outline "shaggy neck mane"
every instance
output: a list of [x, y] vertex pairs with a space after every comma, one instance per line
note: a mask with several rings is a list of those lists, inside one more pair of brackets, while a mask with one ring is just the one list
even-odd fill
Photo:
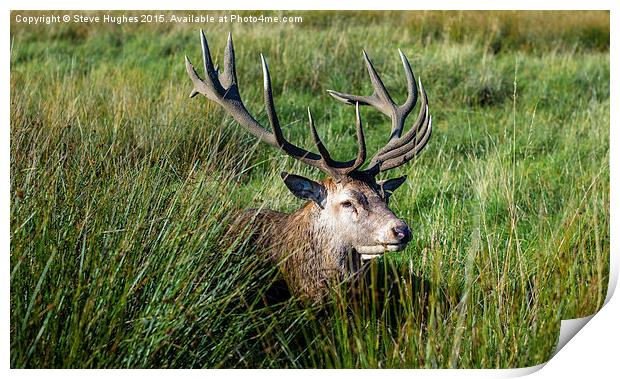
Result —
[[253, 239], [258, 248], [259, 254], [265, 251], [269, 259], [278, 264], [292, 292], [299, 296], [304, 296], [316, 301], [320, 300], [329, 290], [331, 282], [341, 280], [358, 271], [361, 266], [360, 257], [356, 252], [341, 243], [330, 238], [333, 234], [319, 223], [320, 211], [319, 206], [312, 202], [308, 202], [294, 213], [288, 214], [267, 209], [252, 213], [253, 221], [247, 220], [254, 225]]

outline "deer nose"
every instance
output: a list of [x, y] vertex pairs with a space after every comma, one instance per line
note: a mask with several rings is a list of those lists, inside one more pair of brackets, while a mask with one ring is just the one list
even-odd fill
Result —
[[392, 232], [395, 238], [401, 243], [405, 243], [410, 241], [411, 239], [411, 232], [409, 228], [406, 224], [401, 224], [403, 225], [398, 225], [392, 228]]

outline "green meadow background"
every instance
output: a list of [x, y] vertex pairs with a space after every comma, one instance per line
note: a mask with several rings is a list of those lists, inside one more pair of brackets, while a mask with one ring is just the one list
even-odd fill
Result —
[[[260, 24], [77, 24], [27, 25], [15, 22], [15, 15], [44, 12], [11, 13], [11, 121], [10, 363], [12, 368], [204, 368], [218, 367], [483, 368], [532, 366], [547, 361], [555, 348], [560, 320], [594, 314], [604, 302], [608, 277], [609, 245], [609, 149], [610, 107], [609, 12], [262, 12], [270, 16], [302, 16], [304, 22]], [[393, 195], [390, 207], [411, 226], [414, 238], [405, 250], [374, 261], [356, 302], [338, 289], [325, 307], [308, 306], [294, 298], [266, 306], [260, 300], [278, 271], [259, 264], [251, 245], [243, 236], [231, 242], [226, 221], [240, 209], [259, 206], [291, 212], [302, 204], [286, 191], [278, 173], [284, 170], [316, 178], [321, 175], [259, 143], [205, 97], [187, 98], [192, 86], [182, 63], [185, 53], [200, 68], [199, 30], [204, 27], [215, 60], [221, 62], [228, 31], [234, 35], [241, 95], [253, 114], [266, 126], [259, 55], [262, 51], [270, 65], [276, 103], [285, 133], [295, 143], [312, 148], [306, 124], [306, 106], [312, 108], [318, 129], [336, 159], [352, 158], [355, 153], [354, 110], [329, 98], [326, 89], [368, 94], [371, 87], [361, 56], [365, 48], [394, 98], [401, 103], [405, 97], [404, 76], [396, 48], [402, 49], [428, 91], [434, 131], [428, 146], [414, 162], [388, 173], [387, 177], [408, 174], [408, 181]], [[375, 110], [363, 108], [362, 115], [371, 152], [386, 142], [390, 122]], [[216, 15], [257, 15], [261, 12], [203, 12]]]

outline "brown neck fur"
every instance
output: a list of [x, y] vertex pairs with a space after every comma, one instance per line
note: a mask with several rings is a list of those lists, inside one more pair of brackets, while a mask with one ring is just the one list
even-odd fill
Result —
[[319, 206], [312, 202], [308, 202], [294, 213], [288, 214], [267, 209], [259, 211], [249, 210], [245, 212], [243, 219], [252, 225], [254, 242], [257, 246], [260, 255], [265, 253], [273, 263], [278, 264], [283, 275], [291, 291], [296, 295], [312, 301], [320, 301], [328, 293], [332, 283], [341, 280], [358, 271], [361, 265], [359, 255], [354, 251], [348, 251], [338, 246], [334, 246], [329, 237], [330, 233], [322, 229], [317, 220], [320, 211]]

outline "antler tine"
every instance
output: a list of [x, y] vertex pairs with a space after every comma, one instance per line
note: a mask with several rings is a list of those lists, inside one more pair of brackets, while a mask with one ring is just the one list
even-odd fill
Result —
[[369, 105], [375, 107], [383, 113], [389, 116], [395, 105], [392, 100], [390, 95], [376, 71], [370, 59], [365, 51], [362, 52], [373, 87], [373, 94], [369, 96], [361, 96], [342, 93], [331, 90], [326, 90], [330, 95], [340, 101], [350, 105], [354, 105], [358, 103], [362, 105]]
[[427, 143], [430, 137], [432, 128], [431, 123], [432, 119], [428, 107], [428, 97], [420, 79], [419, 83], [422, 96], [422, 101], [418, 118], [412, 127], [406, 134], [399, 138], [389, 141], [372, 159], [365, 171], [369, 174], [375, 175], [379, 172], [382, 172], [401, 165], [405, 163], [417, 155]]
[[319, 156], [292, 144], [284, 138], [277, 115], [273, 98], [271, 79], [267, 62], [261, 53], [261, 58], [264, 80], [264, 99], [268, 117], [277, 146], [286, 153], [296, 159], [301, 161], [306, 164], [319, 169], [336, 179], [345, 174], [347, 169], [351, 166], [351, 162], [339, 162], [332, 159], [330, 153], [320, 139], [316, 130], [310, 111], [308, 110], [311, 133], [319, 151]]
[[189, 58], [185, 54], [185, 60], [186, 70], [188, 74], [194, 85], [190, 94], [189, 97], [192, 98], [201, 93], [208, 97], [207, 93], [210, 93], [206, 87], [205, 83], [200, 78], [196, 72]]
[[221, 84], [219, 83], [217, 71], [214, 66], [212, 60], [209, 49], [207, 40], [205, 35], [202, 29], [200, 30], [201, 40], [201, 44], [203, 56], [203, 63], [205, 74], [205, 78], [209, 80], [217, 90], [221, 89]]
[[346, 162], [341, 162], [333, 160], [329, 152], [325, 146], [321, 141], [313, 121], [309, 107], [308, 110], [309, 123], [312, 136], [320, 154], [320, 159], [308, 157], [308, 152], [289, 143], [283, 136], [276, 112], [272, 93], [270, 76], [268, 66], [262, 54], [261, 56], [264, 78], [264, 94], [268, 117], [272, 127], [273, 133], [280, 148], [290, 155], [307, 164], [318, 168], [334, 178], [345, 176], [359, 168], [364, 162], [366, 158], [366, 151], [365, 142], [359, 109], [359, 103], [356, 103], [356, 131], [358, 143], [358, 154], [355, 160]]
[[294, 158], [308, 165], [319, 169], [338, 180], [343, 176], [348, 174], [357, 169], [362, 165], [366, 157], [366, 151], [358, 105], [357, 110], [357, 123], [358, 155], [355, 160], [343, 162], [333, 160], [319, 137], [308, 109], [311, 132], [320, 154], [313, 153], [291, 143], [284, 138], [277, 114], [273, 97], [271, 81], [268, 64], [262, 54], [260, 55], [263, 74], [264, 98], [266, 111], [271, 127], [271, 132], [263, 127], [246, 109], [239, 94], [235, 64], [234, 48], [231, 34], [229, 34], [224, 57], [224, 72], [219, 76], [211, 58], [207, 41], [203, 31], [200, 31], [205, 73], [205, 80], [200, 78], [187, 56], [185, 58], [187, 72], [194, 85], [190, 98], [200, 93], [219, 104], [243, 127], [260, 140], [283, 151]]
[[234, 50], [232, 44], [232, 39], [229, 40], [229, 48], [227, 53], [230, 64], [227, 67], [226, 75], [232, 79], [228, 87], [224, 88], [218, 77], [209, 52], [207, 40], [202, 30], [200, 30], [201, 44], [203, 51], [203, 61], [206, 73], [204, 80], [200, 78], [189, 58], [185, 55], [186, 70], [194, 86], [189, 96], [192, 97], [201, 94], [221, 105], [238, 123], [244, 127], [252, 134], [261, 140], [269, 144], [278, 147], [273, 134], [264, 129], [249, 113], [241, 100], [235, 77], [234, 64]]
[[399, 54], [402, 62], [406, 77], [407, 83], [407, 91], [408, 95], [406, 100], [404, 104], [400, 107], [399, 111], [407, 114], [403, 117], [406, 118], [408, 114], [413, 108], [417, 102], [418, 94], [418, 89], [416, 86], [416, 81], [410, 64], [405, 54], [399, 49], [398, 50]]
[[413, 128], [411, 130], [416, 130], [416, 133], [413, 133], [411, 138], [407, 139], [403, 137], [398, 141], [402, 143], [397, 147], [384, 153], [379, 155], [375, 158], [371, 164], [378, 162], [385, 162], [390, 159], [403, 155], [409, 151], [416, 146], [419, 141], [424, 139], [424, 138], [428, 132], [429, 127], [431, 118], [429, 113], [430, 112], [426, 111], [424, 120], [420, 125]]
[[202, 80], [194, 68], [193, 65], [187, 56], [185, 56], [186, 69], [194, 85], [194, 87], [189, 97], [193, 97], [200, 93], [206, 96], [212, 100], [217, 101], [224, 95], [224, 89], [218, 78], [217, 71], [213, 64], [209, 49], [207, 40], [202, 29], [200, 31], [202, 52], [203, 54], [203, 65], [205, 73], [205, 80]]
[[[321, 140], [315, 127], [309, 107], [308, 112], [309, 124], [314, 142], [318, 149], [326, 167], [326, 169], [330, 171], [334, 177], [347, 175], [356, 170], [365, 162], [366, 156], [366, 152], [365, 137], [363, 131], [363, 127], [358, 103], [356, 106], [356, 131], [358, 150], [355, 160], [347, 162], [337, 162], [332, 159], [329, 152]], [[337, 167], [339, 165], [342, 167]]]
[[263, 74], [264, 100], [268, 118], [276, 141], [279, 147], [283, 149], [286, 144], [286, 140], [283, 137], [279, 122], [275, 108], [272, 91], [271, 80], [268, 66], [264, 57], [261, 53], [260, 56]]
[[395, 104], [376, 71], [370, 59], [364, 50], [363, 55], [373, 88], [373, 94], [369, 96], [362, 96], [347, 94], [335, 91], [328, 90], [329, 94], [338, 100], [347, 104], [352, 105], [358, 102], [362, 105], [368, 105], [372, 106], [384, 114], [390, 117], [392, 125], [390, 140], [400, 137], [404, 127], [404, 121], [412, 110], [416, 103], [418, 94], [414, 76], [408, 60], [402, 51], [399, 49], [399, 55], [403, 64], [407, 82], [407, 89], [408, 95], [406, 101], [400, 106]]
[[427, 143], [430, 138], [432, 131], [432, 117], [429, 117], [422, 138], [419, 140], [416, 139], [415, 144], [412, 144], [410, 148], [406, 148], [403, 154], [397, 155], [392, 158], [386, 158], [386, 160], [380, 164], [379, 171], [382, 172], [389, 170], [402, 165], [406, 163], [418, 155], [421, 150], [425, 147]]
[[232, 33], [229, 32], [228, 36], [227, 45], [225, 52], [224, 59], [224, 70], [221, 76], [221, 80], [222, 86], [226, 88], [237, 84], [236, 70], [234, 50], [232, 37]]
[[348, 174], [360, 168], [366, 159], [366, 149], [365, 140], [359, 107], [359, 103], [357, 101], [356, 106], [356, 130], [358, 149], [358, 153], [356, 159], [350, 169], [348, 169], [346, 173]]
[[333, 161], [329, 152], [321, 140], [315, 127], [311, 112], [309, 106], [307, 109], [308, 113], [308, 117], [311, 134], [313, 138], [315, 144], [318, 149], [321, 156], [326, 162], [328, 165], [334, 162]]
[[380, 172], [385, 171], [403, 164], [419, 153], [426, 144], [431, 135], [431, 119], [428, 107], [428, 97], [420, 80], [419, 89], [422, 99], [419, 114], [412, 128], [403, 136], [404, 122], [413, 109], [417, 101], [419, 93], [411, 66], [405, 54], [399, 49], [399, 54], [405, 73], [407, 84], [407, 98], [403, 104], [399, 106], [394, 103], [382, 82], [367, 54], [364, 51], [364, 58], [374, 90], [371, 96], [359, 96], [332, 91], [328, 91], [333, 97], [347, 104], [353, 104], [358, 101], [360, 105], [371, 105], [382, 113], [389, 116], [392, 122], [390, 137], [386, 145], [377, 152], [364, 172], [373, 176]]
[[363, 51], [364, 58], [374, 91], [373, 95], [370, 96], [375, 104], [371, 104], [381, 110], [384, 113], [389, 115], [393, 110], [396, 106], [384, 85], [381, 79], [377, 73], [370, 59], [365, 51]]
[[379, 150], [371, 160], [369, 167], [374, 165], [380, 160], [386, 160], [385, 156], [394, 157], [396, 152], [402, 152], [401, 148], [407, 144], [418, 135], [420, 130], [428, 120], [429, 115], [428, 108], [428, 99], [427, 94], [422, 84], [421, 80], [419, 80], [420, 91], [422, 100], [418, 116], [411, 129], [401, 137], [392, 139], [383, 147]]

